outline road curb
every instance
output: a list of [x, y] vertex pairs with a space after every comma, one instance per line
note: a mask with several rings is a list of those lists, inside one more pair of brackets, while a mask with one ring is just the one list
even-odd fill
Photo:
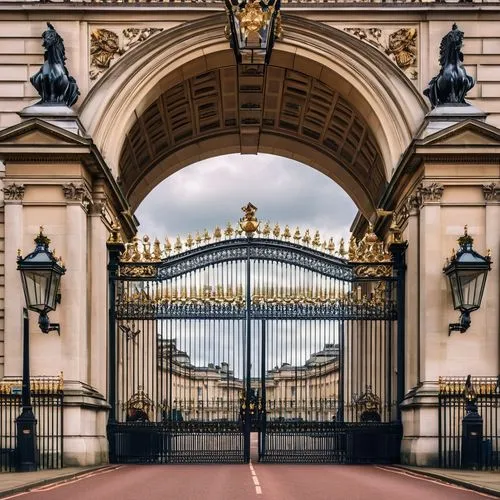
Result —
[[393, 465], [392, 467], [419, 475], [435, 479], [452, 484], [459, 486], [475, 491], [491, 495], [500, 498], [500, 492], [496, 490], [483, 486], [448, 476], [448, 475], [431, 472], [427, 471], [424, 469], [415, 469], [411, 467], [406, 467], [403, 465]]
[[[14, 487], [8, 490], [0, 490], [0, 498], [3, 498], [28, 491], [32, 489], [50, 484], [62, 483], [70, 481], [80, 476], [93, 472], [110, 468], [116, 468], [116, 466], [110, 465], [103, 465], [101, 466], [89, 467], [76, 472], [74, 471], [65, 475], [59, 475], [59, 476], [36, 480], [22, 485]], [[21, 471], [19, 474], [23, 474]]]

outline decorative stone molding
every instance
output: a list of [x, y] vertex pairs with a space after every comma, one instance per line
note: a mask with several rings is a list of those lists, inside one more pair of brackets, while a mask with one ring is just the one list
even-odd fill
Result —
[[421, 184], [417, 187], [415, 195], [420, 198], [420, 208], [424, 203], [429, 202], [440, 202], [441, 200], [444, 189], [444, 185], [435, 182], [428, 185]]
[[387, 55], [400, 69], [404, 71], [408, 78], [416, 83], [418, 78], [418, 59], [417, 55], [418, 39], [418, 32], [416, 27], [404, 27], [396, 30], [392, 29], [383, 29], [376, 27], [367, 28], [357, 27], [346, 27], [344, 31], [375, 47]]
[[420, 183], [416, 188], [413, 193], [408, 196], [403, 204], [396, 209], [394, 217], [396, 223], [400, 228], [404, 227], [407, 220], [410, 216], [417, 215], [422, 207], [427, 202], [440, 202], [444, 190], [444, 186], [438, 183], [433, 183], [426, 185]]
[[487, 185], [483, 185], [483, 192], [485, 201], [500, 201], [500, 185], [497, 184], [493, 182]]
[[65, 199], [72, 202], [76, 202], [81, 203], [86, 211], [92, 202], [90, 194], [86, 186], [82, 183], [76, 184], [72, 182], [67, 184], [63, 184], [62, 187]]
[[112, 62], [117, 60], [122, 55], [134, 46], [147, 39], [153, 35], [163, 31], [163, 28], [155, 28], [150, 27], [146, 28], [129, 28], [123, 29], [120, 35], [110, 30], [103, 28], [96, 29], [91, 33], [90, 40], [90, 52], [91, 58], [89, 75], [91, 80], [96, 80], [109, 68]]
[[4, 200], [23, 200], [25, 192], [25, 188], [24, 184], [19, 184], [13, 183], [11, 184], [7, 184], [2, 190], [4, 194]]

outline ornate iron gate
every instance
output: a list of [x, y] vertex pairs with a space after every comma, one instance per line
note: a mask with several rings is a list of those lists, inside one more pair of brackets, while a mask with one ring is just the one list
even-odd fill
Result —
[[[358, 243], [352, 238], [347, 251], [342, 240], [337, 251], [333, 242], [322, 242], [319, 235], [264, 225], [260, 230], [255, 214], [256, 208], [249, 204], [237, 230], [216, 228], [212, 237], [207, 231], [171, 245], [138, 238], [126, 246], [121, 243], [116, 229], [108, 242], [110, 302], [109, 334], [110, 456], [113, 462], [248, 462], [252, 453], [262, 462], [397, 462], [401, 432], [398, 402], [402, 400], [404, 387], [403, 338], [404, 243], [399, 240], [399, 233], [394, 232], [389, 254], [371, 231]], [[258, 449], [251, 450], [251, 432], [259, 432]]]

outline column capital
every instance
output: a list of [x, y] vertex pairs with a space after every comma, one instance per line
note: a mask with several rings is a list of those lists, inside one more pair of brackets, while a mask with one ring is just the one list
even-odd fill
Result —
[[5, 185], [2, 189], [4, 196], [4, 201], [21, 201], [24, 199], [25, 189], [25, 185], [23, 184], [10, 183]]

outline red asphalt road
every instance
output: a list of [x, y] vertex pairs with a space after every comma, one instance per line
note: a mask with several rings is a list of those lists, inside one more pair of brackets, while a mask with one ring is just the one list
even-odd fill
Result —
[[289, 465], [256, 464], [252, 466], [246, 465], [147, 465], [141, 466], [129, 465], [106, 469], [91, 473], [69, 482], [50, 485], [9, 497], [21, 500], [136, 500], [140, 499], [155, 500], [317, 500], [463, 500], [482, 500], [493, 497], [411, 474], [400, 470], [373, 466]]

